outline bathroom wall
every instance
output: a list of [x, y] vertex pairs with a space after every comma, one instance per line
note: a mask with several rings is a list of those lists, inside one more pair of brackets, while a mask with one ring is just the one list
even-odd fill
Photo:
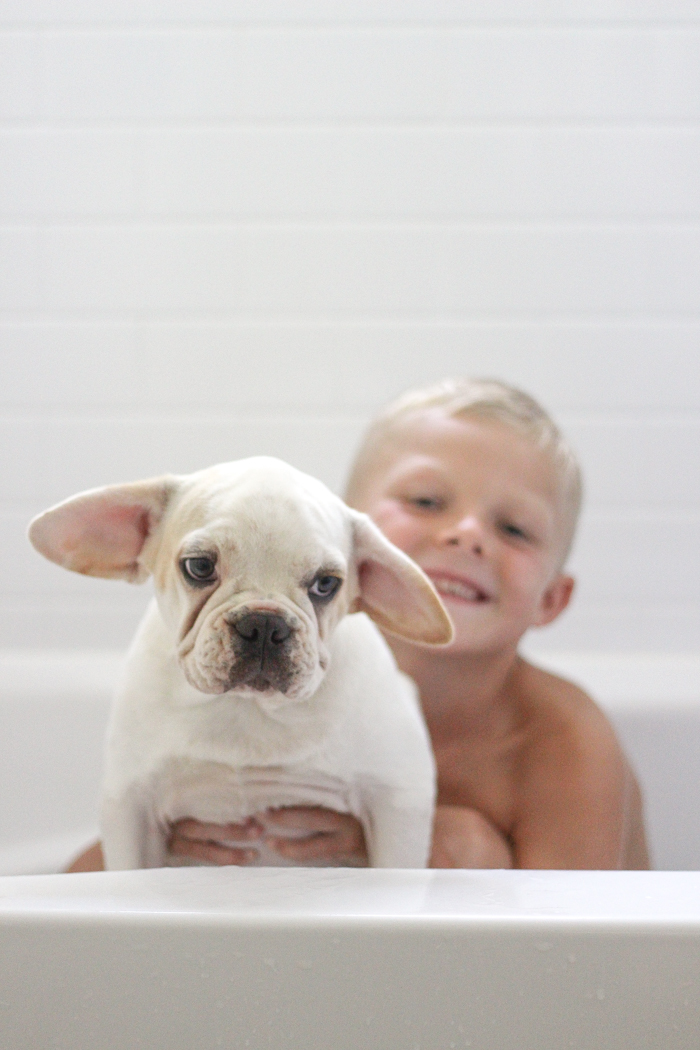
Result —
[[700, 3], [675, 0], [537, 2], [522, 0], [1, 0], [0, 19], [0, 533], [6, 564], [0, 579], [0, 646], [115, 648], [127, 642], [148, 590], [72, 576], [39, 559], [23, 537], [27, 520], [42, 508], [83, 488], [264, 452], [282, 456], [339, 488], [359, 433], [377, 407], [407, 386], [458, 373], [497, 375], [528, 388], [554, 412], [579, 450], [587, 480], [586, 506], [572, 564], [580, 583], [573, 609], [531, 643], [543, 650], [684, 652], [697, 649], [700, 636], [700, 354]]

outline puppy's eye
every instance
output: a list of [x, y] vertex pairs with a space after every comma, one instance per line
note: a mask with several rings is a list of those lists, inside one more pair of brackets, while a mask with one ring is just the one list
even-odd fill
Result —
[[206, 556], [195, 556], [186, 558], [181, 561], [181, 570], [185, 578], [190, 582], [198, 584], [214, 582], [215, 576], [215, 572], [216, 564], [213, 558]]
[[309, 597], [314, 601], [328, 601], [333, 598], [339, 589], [342, 583], [341, 579], [332, 575], [323, 575], [316, 578], [309, 589]]

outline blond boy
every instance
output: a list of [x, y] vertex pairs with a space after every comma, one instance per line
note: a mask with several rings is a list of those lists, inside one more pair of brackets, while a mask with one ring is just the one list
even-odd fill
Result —
[[[526, 662], [517, 650], [525, 631], [551, 623], [567, 606], [575, 583], [563, 569], [573, 538], [581, 497], [580, 473], [573, 453], [548, 415], [528, 395], [497, 381], [454, 380], [404, 395], [373, 423], [356, 458], [347, 490], [348, 503], [370, 514], [391, 541], [411, 556], [433, 580], [455, 624], [455, 639], [447, 649], [429, 649], [386, 636], [400, 667], [418, 686], [437, 761], [438, 793], [431, 866], [454, 868], [493, 867], [603, 869], [648, 867], [640, 790], [608, 721], [591, 699], [577, 687]], [[287, 809], [272, 815], [280, 827], [307, 830], [308, 837], [291, 841], [267, 837], [280, 852], [300, 863], [320, 858], [332, 863], [361, 864], [367, 862], [360, 825], [351, 817], [317, 809]], [[254, 855], [255, 843], [266, 834], [256, 819], [241, 827], [216, 827], [183, 820], [174, 829], [170, 847], [177, 853], [212, 863], [247, 863]], [[99, 847], [94, 847], [72, 870], [100, 866]], [[243, 836], [250, 841], [250, 850], [231, 850], [225, 842]]]

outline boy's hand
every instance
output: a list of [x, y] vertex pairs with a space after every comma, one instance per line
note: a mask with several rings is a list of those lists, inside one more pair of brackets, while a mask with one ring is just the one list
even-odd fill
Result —
[[432, 851], [429, 866], [433, 868], [513, 868], [514, 862], [511, 847], [501, 832], [484, 816], [476, 810], [461, 806], [439, 805], [436, 809], [434, 822]]
[[[265, 825], [267, 843], [283, 857], [301, 864], [319, 861], [338, 866], [367, 866], [368, 858], [363, 828], [359, 821], [351, 814], [338, 812], [320, 807], [286, 807], [267, 811], [262, 817]], [[276, 830], [282, 834], [275, 835]]]
[[189, 819], [179, 820], [172, 828], [169, 849], [173, 854], [218, 865], [245, 865], [254, 862], [256, 855], [255, 844], [263, 840], [281, 856], [300, 865], [322, 862], [339, 866], [366, 866], [368, 861], [363, 829], [359, 821], [349, 814], [343, 814], [320, 807], [291, 807], [267, 811], [241, 824], [221, 825], [208, 824]]
[[[254, 862], [257, 853], [252, 845], [263, 838], [265, 832], [262, 826], [253, 817], [240, 824], [230, 824], [222, 825], [205, 823], [188, 818], [176, 822], [172, 827], [168, 845], [169, 852], [176, 856], [185, 857], [214, 865], [245, 865]], [[230, 845], [233, 843], [246, 843], [246, 846]]]

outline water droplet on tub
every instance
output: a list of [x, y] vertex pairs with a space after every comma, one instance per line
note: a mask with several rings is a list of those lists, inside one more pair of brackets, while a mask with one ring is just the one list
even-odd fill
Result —
[[602, 988], [598, 988], [596, 991], [596, 998], [601, 1001], [605, 999], [606, 995], [605, 990]]

